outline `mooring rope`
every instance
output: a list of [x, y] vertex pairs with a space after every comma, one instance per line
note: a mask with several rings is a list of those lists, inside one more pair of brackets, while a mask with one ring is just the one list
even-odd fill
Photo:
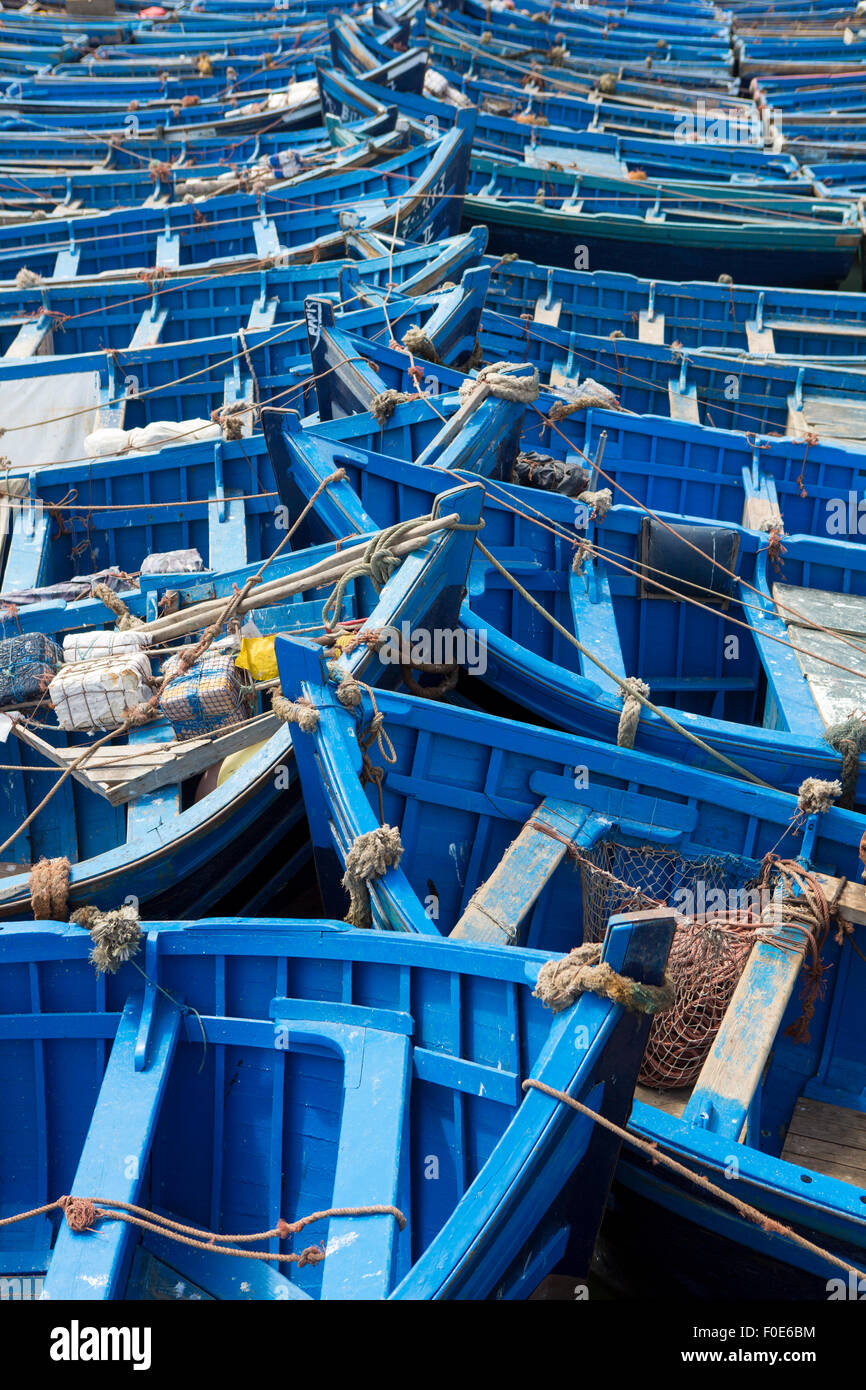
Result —
[[694, 1172], [654, 1144], [642, 1139], [563, 1092], [531, 1077], [522, 1083], [522, 1090], [534, 1089], [571, 1108], [612, 1133], [647, 1156], [654, 1166], [660, 1164], [696, 1186], [734, 1208], [743, 1218], [758, 1226], [767, 1233], [780, 1235], [857, 1278], [866, 1280], [866, 1274], [826, 1249], [807, 1239], [794, 1230], [743, 1201], [702, 1175]]
[[323, 1209], [291, 1222], [280, 1219], [273, 1229], [249, 1234], [223, 1234], [185, 1225], [135, 1204], [101, 1198], [63, 1196], [50, 1203], [0, 1220], [0, 1228], [58, 1210], [63, 1212], [68, 1227], [75, 1235], [92, 1232], [99, 1221], [121, 1221], [186, 1246], [211, 1252], [278, 1263], [294, 1263], [300, 1267], [321, 1262], [328, 1253], [323, 1245], [308, 1247], [299, 1253], [280, 1254], [259, 1250], [242, 1250], [234, 1247], [238, 1244], [275, 1239], [284, 1240], [290, 1235], [298, 1233], [314, 1222], [330, 1218], [388, 1215], [393, 1216], [401, 1232], [408, 1223], [402, 1211], [395, 1206], [388, 1204]]

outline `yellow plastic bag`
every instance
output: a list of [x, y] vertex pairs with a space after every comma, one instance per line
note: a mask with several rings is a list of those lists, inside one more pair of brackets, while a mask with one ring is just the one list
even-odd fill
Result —
[[274, 647], [275, 636], [266, 637], [248, 637], [242, 638], [240, 654], [236, 657], [236, 665], [240, 668], [249, 671], [254, 680], [263, 681], [277, 678], [278, 670]]

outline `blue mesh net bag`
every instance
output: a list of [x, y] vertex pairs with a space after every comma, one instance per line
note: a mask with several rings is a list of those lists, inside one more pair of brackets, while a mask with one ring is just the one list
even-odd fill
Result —
[[[253, 711], [255, 692], [248, 672], [236, 666], [234, 654], [208, 652], [185, 673], [179, 673], [165, 686], [159, 701], [160, 711], [170, 721], [177, 739], [187, 739], [227, 728], [245, 721]], [[165, 666], [165, 674], [171, 676], [178, 662], [174, 658]]]
[[14, 636], [0, 642], [0, 704], [5, 706], [37, 699], [43, 694], [62, 662], [62, 649], [49, 637], [39, 632]]

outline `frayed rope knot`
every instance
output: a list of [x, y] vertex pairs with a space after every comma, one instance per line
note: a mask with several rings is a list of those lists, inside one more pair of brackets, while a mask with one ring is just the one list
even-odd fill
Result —
[[131, 903], [116, 909], [103, 911], [93, 906], [86, 906], [71, 913], [70, 921], [89, 931], [93, 945], [89, 960], [99, 974], [115, 974], [119, 968], [138, 952], [141, 939], [140, 921], [137, 909]]
[[407, 330], [402, 339], [403, 345], [411, 355], [415, 356], [434, 364], [441, 364], [441, 360], [433, 343], [429, 336], [418, 325], [412, 325]]
[[311, 701], [303, 697], [295, 701], [291, 701], [277, 692], [273, 692], [271, 701], [274, 714], [283, 722], [289, 724], [297, 724], [301, 731], [308, 734], [314, 733], [318, 724], [319, 716], [318, 711]]
[[51, 859], [41, 858], [31, 869], [29, 880], [29, 889], [32, 915], [37, 920], [48, 920], [65, 921], [67, 917], [70, 868], [70, 861], [65, 856]]
[[520, 404], [530, 404], [538, 398], [540, 387], [540, 379], [538, 369], [533, 367], [530, 375], [514, 375], [519, 370], [524, 370], [517, 364], [501, 361], [481, 368], [477, 375], [462, 383], [459, 389], [459, 396], [461, 403], [465, 403], [474, 393], [481, 384], [486, 385], [491, 395], [497, 398]]
[[306, 1266], [316, 1264], [322, 1261], [326, 1258], [326, 1250], [324, 1244], [320, 1243], [321, 1244], [307, 1247], [300, 1252], [300, 1256], [297, 1262], [297, 1267], [300, 1269]]
[[357, 708], [361, 703], [363, 696], [363, 692], [359, 683], [350, 675], [337, 672], [338, 683], [336, 691], [337, 699], [347, 709]]
[[583, 574], [585, 565], [587, 561], [592, 555], [592, 546], [585, 540], [581, 540], [577, 546], [572, 562], [572, 572], [577, 575]]
[[654, 1015], [670, 1009], [674, 1003], [675, 989], [673, 981], [666, 977], [663, 986], [648, 985], [617, 973], [601, 958], [602, 947], [600, 943], [585, 943], [560, 959], [548, 961], [541, 967], [533, 995], [556, 1014], [572, 1005], [582, 993], [589, 992], [608, 999], [632, 1012]]
[[391, 417], [398, 405], [417, 399], [417, 393], [400, 391], [393, 389], [388, 389], [374, 396], [370, 405], [370, 411], [380, 426], [385, 424]]
[[62, 1210], [67, 1224], [73, 1232], [80, 1233], [92, 1229], [100, 1217], [95, 1203], [90, 1198], [78, 1198], [70, 1196], [64, 1196], [59, 1199], [58, 1204]]
[[121, 631], [143, 628], [145, 624], [144, 620], [131, 613], [126, 603], [112, 590], [105, 584], [101, 582], [95, 582], [91, 588], [91, 595], [103, 603], [116, 617], [116, 628]]
[[44, 283], [42, 275], [25, 267], [21, 267], [16, 274], [15, 281], [16, 288], [20, 289], [33, 288]]
[[402, 858], [403, 850], [399, 829], [388, 825], [382, 825], [355, 838], [346, 856], [342, 885], [350, 895], [350, 905], [345, 920], [355, 927], [372, 928], [372, 907], [369, 890], [370, 881], [380, 878], [389, 868], [396, 867]]
[[842, 783], [838, 781], [828, 781], [815, 778], [806, 778], [801, 784], [798, 790], [798, 808], [805, 816], [824, 812], [830, 809], [834, 801], [842, 795]]
[[613, 500], [611, 490], [606, 487], [597, 491], [586, 490], [579, 494], [578, 501], [590, 509], [591, 519], [603, 519], [611, 508]]
[[626, 679], [621, 685], [620, 696], [623, 701], [623, 708], [620, 717], [617, 733], [617, 746], [629, 749], [633, 748], [642, 708], [642, 701], [639, 697], [649, 698], [650, 686], [640, 679], [635, 677]]

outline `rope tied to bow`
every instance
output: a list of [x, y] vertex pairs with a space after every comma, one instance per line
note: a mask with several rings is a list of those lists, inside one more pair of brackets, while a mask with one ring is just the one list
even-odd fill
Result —
[[481, 368], [475, 376], [462, 383], [459, 389], [459, 397], [461, 404], [465, 404], [474, 394], [480, 385], [486, 385], [491, 395], [497, 398], [520, 404], [530, 404], [538, 398], [540, 387], [540, 376], [537, 368], [533, 367], [530, 375], [516, 375], [517, 372], [523, 372], [528, 364], [523, 365], [500, 361]]
[[392, 416], [397, 406], [418, 398], [418, 392], [405, 392], [389, 388], [373, 397], [370, 406], [370, 412], [374, 417], [379, 425], [383, 426]]
[[841, 795], [843, 790], [841, 782], [837, 780], [831, 781], [811, 777], [804, 779], [798, 790], [797, 797], [799, 811], [805, 816], [826, 812]]
[[603, 520], [613, 504], [612, 491], [606, 487], [595, 491], [587, 489], [580, 493], [577, 500], [590, 509], [590, 520]]
[[43, 858], [31, 867], [29, 879], [29, 891], [32, 914], [35, 920], [48, 920], [65, 921], [67, 916], [70, 869], [70, 861], [66, 856], [54, 858]]
[[[339, 623], [345, 591], [351, 581], [358, 578], [369, 578], [378, 594], [401, 563], [401, 559], [395, 552], [395, 547], [419, 525], [418, 520], [397, 523], [379, 532], [370, 540], [358, 562], [340, 575], [322, 610], [322, 622], [326, 632], [331, 634]], [[428, 517], [422, 520], [432, 520]]]
[[313, 703], [305, 697], [300, 697], [293, 702], [275, 690], [271, 697], [272, 708], [275, 715], [283, 722], [290, 725], [295, 723], [303, 733], [313, 734], [317, 727], [319, 719], [319, 712]]
[[619, 693], [623, 703], [617, 731], [617, 746], [629, 749], [633, 749], [643, 702], [650, 695], [650, 686], [639, 678], [633, 677], [623, 680]]
[[369, 929], [373, 926], [372, 905], [369, 888], [370, 882], [380, 878], [389, 868], [398, 866], [403, 854], [403, 848], [398, 828], [386, 824], [355, 837], [347, 853], [342, 883], [350, 898], [350, 905], [345, 920], [355, 927]]
[[675, 989], [673, 981], [666, 976], [662, 986], [649, 985], [618, 973], [601, 960], [602, 943], [584, 943], [561, 958], [548, 961], [540, 969], [533, 995], [556, 1014], [571, 1006], [582, 993], [589, 992], [608, 999], [632, 1012], [654, 1015], [670, 1009], [674, 1003]]
[[433, 343], [429, 336], [418, 325], [411, 325], [403, 336], [402, 343], [409, 353], [431, 363], [441, 365], [441, 360]]
[[119, 908], [104, 911], [90, 905], [74, 910], [69, 921], [89, 931], [93, 943], [89, 960], [99, 974], [114, 974], [139, 951], [142, 936], [138, 911], [132, 904], [125, 904]]
[[339, 702], [347, 709], [357, 708], [361, 703], [363, 696], [361, 684], [351, 675], [347, 672], [343, 672], [334, 666], [329, 666], [329, 674], [337, 683], [336, 695]]
[[107, 585], [98, 581], [91, 586], [91, 596], [102, 602], [116, 617], [116, 628], [120, 631], [131, 630], [146, 627], [145, 621], [132, 613], [126, 603]]

